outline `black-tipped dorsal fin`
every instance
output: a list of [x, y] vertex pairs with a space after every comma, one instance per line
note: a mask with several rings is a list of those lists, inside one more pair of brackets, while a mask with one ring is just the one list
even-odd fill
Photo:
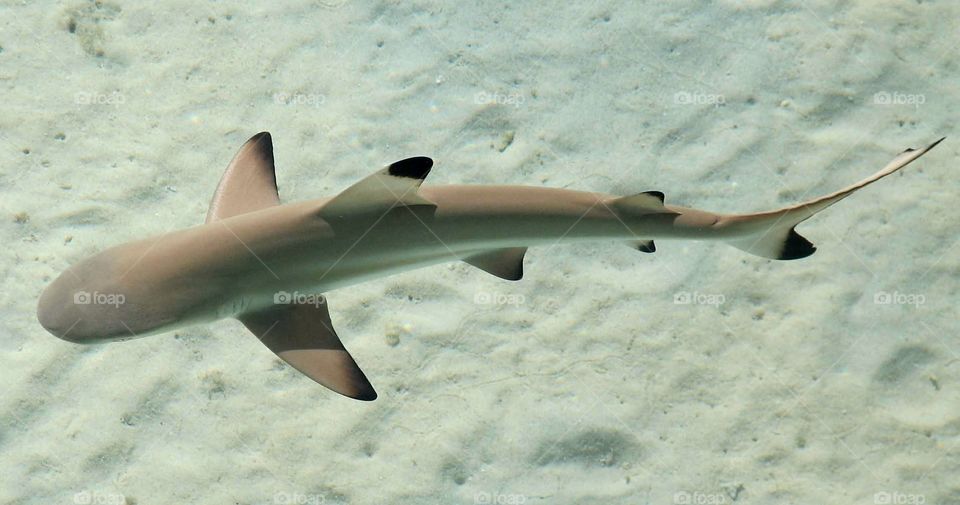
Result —
[[642, 193], [618, 198], [612, 201], [612, 206], [617, 210], [631, 214], [673, 213], [664, 206], [664, 193], [657, 191], [647, 191]]
[[267, 132], [261, 132], [251, 138], [241, 147], [228, 166], [222, 177], [211, 202], [205, 222], [210, 222], [278, 205], [279, 199], [276, 183], [271, 135]]
[[523, 272], [523, 260], [527, 247], [518, 247], [516, 248], [508, 248], [486, 251], [465, 257], [463, 261], [471, 265], [498, 277], [507, 280], [518, 280], [522, 278]]
[[430, 158], [419, 156], [398, 161], [380, 170], [349, 187], [324, 205], [319, 211], [320, 215], [326, 218], [341, 218], [370, 213], [381, 213], [398, 206], [430, 206], [436, 208], [435, 204], [420, 196], [418, 190], [424, 179], [430, 172], [433, 162]]
[[417, 180], [421, 182], [426, 178], [432, 168], [433, 161], [430, 157], [418, 156], [401, 160], [393, 163], [386, 168], [387, 173], [392, 176]]
[[647, 191], [640, 194], [647, 195], [648, 195], [658, 199], [659, 200], [661, 204], [663, 204], [665, 200], [665, 196], [663, 192], [657, 191]]
[[[342, 344], [331, 323], [325, 297], [318, 296], [309, 298], [310, 303], [295, 303], [276, 305], [262, 311], [239, 315], [241, 322], [278, 356], [293, 367], [321, 385], [350, 398], [367, 401], [376, 400], [376, 392], [355, 361]], [[290, 300], [296, 302], [303, 300]]]

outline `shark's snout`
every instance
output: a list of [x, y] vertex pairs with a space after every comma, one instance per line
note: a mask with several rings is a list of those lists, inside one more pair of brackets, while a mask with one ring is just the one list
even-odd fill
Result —
[[120, 310], [126, 298], [123, 294], [94, 289], [89, 286], [84, 286], [82, 279], [73, 272], [68, 270], [48, 286], [41, 295], [38, 302], [37, 317], [40, 324], [50, 333], [57, 337], [70, 342], [86, 344], [129, 337], [131, 333], [123, 327]]
[[62, 284], [59, 278], [44, 290], [39, 299], [37, 313], [38, 321], [48, 332], [61, 339], [73, 341], [68, 336], [71, 330], [77, 323], [77, 315], [72, 305], [68, 303], [60, 284]]
[[76, 343], [86, 343], [91, 341], [91, 336], [84, 333], [89, 325], [84, 323], [85, 318], [81, 305], [88, 299], [84, 291], [77, 289], [66, 275], [60, 276], [44, 290], [39, 299], [37, 313], [38, 321], [48, 332], [61, 339]]

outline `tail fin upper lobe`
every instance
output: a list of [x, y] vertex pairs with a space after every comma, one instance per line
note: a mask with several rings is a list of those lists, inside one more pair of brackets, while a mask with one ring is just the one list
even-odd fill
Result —
[[835, 192], [800, 204], [773, 211], [751, 214], [724, 216], [716, 226], [728, 228], [742, 238], [729, 241], [730, 245], [755, 255], [776, 260], [789, 260], [807, 257], [815, 252], [816, 247], [808, 240], [794, 231], [795, 226], [860, 189], [902, 168], [927, 152], [941, 142], [943, 138], [920, 150], [908, 149], [902, 152], [882, 169], [873, 175], [857, 183]]

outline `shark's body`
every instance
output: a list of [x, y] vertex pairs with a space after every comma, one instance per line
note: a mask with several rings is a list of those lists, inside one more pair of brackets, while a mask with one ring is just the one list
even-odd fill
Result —
[[624, 197], [547, 188], [515, 186], [463, 186], [419, 187], [433, 164], [427, 157], [410, 158], [393, 164], [331, 198], [280, 205], [276, 188], [270, 135], [262, 132], [246, 143], [228, 167], [214, 198], [205, 224], [105, 250], [70, 267], [42, 293], [37, 313], [42, 326], [58, 337], [77, 343], [122, 340], [229, 317], [237, 318], [283, 359], [321, 384], [353, 398], [372, 400], [377, 395], [335, 333], [323, 298], [308, 296], [399, 272], [460, 259], [500, 277], [514, 281], [522, 276], [522, 259], [527, 247], [566, 241], [625, 241], [646, 252], [653, 252], [655, 237], [722, 240], [753, 254], [774, 259], [795, 259], [813, 254], [814, 246], [793, 231], [795, 225], [858, 189], [901, 168], [931, 149], [905, 151], [873, 176], [837, 192], [794, 206], [762, 214], [724, 215], [663, 204], [663, 193], [650, 192]]

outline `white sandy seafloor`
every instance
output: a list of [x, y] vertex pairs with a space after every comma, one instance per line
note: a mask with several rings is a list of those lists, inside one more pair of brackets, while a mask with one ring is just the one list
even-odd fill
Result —
[[[0, 3], [0, 504], [718, 504], [960, 504], [960, 327], [956, 315], [960, 272], [958, 151], [960, 3], [945, 1], [811, 1], [473, 3], [322, 1], [264, 3], [79, 1]], [[53, 338], [35, 320], [36, 298], [65, 267], [109, 245], [198, 224], [224, 167], [244, 139], [263, 129], [273, 132], [281, 198], [293, 202], [333, 194], [386, 163], [411, 155], [430, 155], [437, 163], [426, 184], [474, 183], [523, 184], [628, 194], [657, 188], [672, 203], [726, 212], [767, 210], [840, 188], [875, 171], [901, 150], [949, 138], [905, 171], [875, 184], [799, 227], [820, 249], [806, 260], [772, 263], [722, 244], [661, 241], [652, 256], [612, 242], [531, 248], [522, 282], [506, 282], [461, 263], [432, 267], [329, 293], [332, 316], [339, 333], [381, 395], [373, 404], [343, 399], [283, 365], [237, 322], [225, 321], [123, 343], [83, 347]]]

